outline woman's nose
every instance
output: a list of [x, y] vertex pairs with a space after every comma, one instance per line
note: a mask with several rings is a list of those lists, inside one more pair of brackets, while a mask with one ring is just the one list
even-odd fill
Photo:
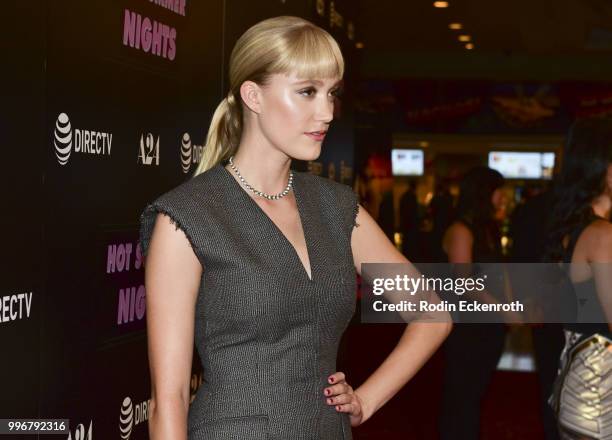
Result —
[[321, 103], [317, 106], [316, 120], [321, 121], [328, 123], [333, 119], [334, 105], [334, 100], [327, 98]]

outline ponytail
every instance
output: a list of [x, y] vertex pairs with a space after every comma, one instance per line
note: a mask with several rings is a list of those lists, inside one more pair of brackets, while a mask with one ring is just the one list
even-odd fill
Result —
[[238, 147], [242, 131], [242, 110], [240, 104], [236, 102], [233, 92], [231, 90], [227, 96], [217, 107], [213, 115], [200, 162], [193, 175], [194, 177], [207, 170], [234, 154]]

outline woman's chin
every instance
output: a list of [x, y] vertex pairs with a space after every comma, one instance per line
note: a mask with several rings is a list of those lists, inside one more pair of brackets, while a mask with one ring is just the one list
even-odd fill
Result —
[[321, 147], [319, 146], [313, 148], [301, 150], [302, 151], [296, 151], [293, 157], [295, 160], [310, 161], [316, 161], [320, 157], [321, 151]]

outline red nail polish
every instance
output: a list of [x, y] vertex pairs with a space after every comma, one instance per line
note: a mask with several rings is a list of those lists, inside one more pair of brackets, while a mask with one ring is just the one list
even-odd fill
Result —
[[329, 395], [330, 394], [330, 390], [328, 389], [326, 389], [325, 392], [326, 395]]
[[334, 382], [334, 378], [333, 377], [329, 377], [329, 382], [332, 383]]
[[336, 406], [336, 408], [339, 412], [340, 408], [341, 410], [340, 406]]

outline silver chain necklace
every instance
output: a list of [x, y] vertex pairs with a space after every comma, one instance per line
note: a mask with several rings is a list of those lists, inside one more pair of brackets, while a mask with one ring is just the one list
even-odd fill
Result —
[[233, 156], [229, 156], [229, 162], [230, 166], [234, 171], [237, 175], [240, 180], [245, 186], [248, 189], [257, 195], [265, 198], [269, 200], [276, 200], [281, 198], [288, 194], [292, 188], [293, 184], [293, 171], [289, 169], [289, 176], [288, 183], [284, 190], [280, 193], [271, 195], [255, 189], [243, 178], [233, 162]]

